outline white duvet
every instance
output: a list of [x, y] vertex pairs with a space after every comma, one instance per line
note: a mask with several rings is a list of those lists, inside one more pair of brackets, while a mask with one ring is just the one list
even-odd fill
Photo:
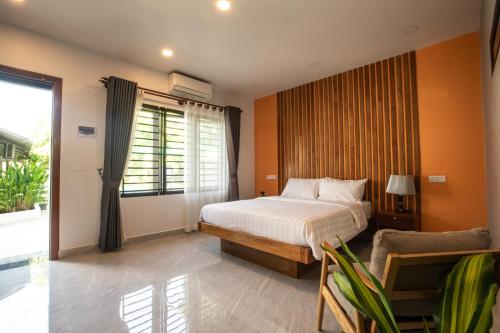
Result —
[[200, 220], [227, 229], [251, 234], [294, 245], [310, 246], [316, 259], [321, 259], [322, 255], [320, 244], [324, 241], [329, 241], [334, 247], [339, 245], [337, 236], [346, 242], [353, 238], [367, 227], [367, 217], [362, 203], [342, 202], [327, 202], [316, 200], [306, 200], [278, 197], [263, 197], [254, 199], [212, 204], [203, 207], [200, 214]]

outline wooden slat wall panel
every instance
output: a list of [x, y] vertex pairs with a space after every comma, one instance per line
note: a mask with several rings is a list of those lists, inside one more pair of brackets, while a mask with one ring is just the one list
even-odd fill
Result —
[[[390, 174], [410, 174], [416, 177], [417, 194], [419, 192], [420, 160], [415, 52], [411, 52], [278, 93], [279, 187], [281, 192], [289, 178], [314, 178], [331, 177], [341, 179], [368, 179], [365, 198], [372, 202], [374, 213], [395, 208], [395, 197], [384, 193]], [[419, 195], [405, 198], [405, 205], [416, 212], [420, 209]]]

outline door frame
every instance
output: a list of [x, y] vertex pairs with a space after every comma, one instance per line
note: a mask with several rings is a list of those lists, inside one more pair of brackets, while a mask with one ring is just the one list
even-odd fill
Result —
[[49, 260], [57, 260], [59, 256], [59, 225], [60, 203], [60, 161], [61, 139], [61, 123], [62, 101], [62, 78], [20, 69], [3, 65], [0, 64], [0, 79], [10, 82], [24, 84], [30, 86], [51, 89], [53, 98], [52, 115], [51, 144], [50, 165], [51, 165], [50, 186], [50, 226], [49, 237], [50, 241]]

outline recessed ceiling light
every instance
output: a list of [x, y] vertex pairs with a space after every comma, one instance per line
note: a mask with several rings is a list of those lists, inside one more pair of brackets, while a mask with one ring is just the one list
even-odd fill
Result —
[[225, 11], [229, 10], [231, 6], [231, 5], [230, 1], [226, 0], [220, 0], [216, 2], [216, 5], [220, 10]]
[[166, 57], [172, 57], [173, 55], [173, 51], [170, 49], [163, 49], [162, 51], [162, 55]]
[[417, 25], [411, 25], [404, 29], [404, 33], [409, 34], [415, 33], [419, 28]]

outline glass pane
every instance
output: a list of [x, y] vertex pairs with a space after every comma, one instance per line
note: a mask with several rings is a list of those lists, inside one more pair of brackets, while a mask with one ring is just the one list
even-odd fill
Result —
[[132, 149], [128, 163], [128, 168], [125, 173], [122, 189], [124, 193], [159, 192], [160, 174], [159, 168], [161, 159], [160, 151], [160, 117], [159, 113], [143, 110], [137, 113], [135, 132], [133, 136], [134, 139]]
[[123, 185], [124, 191], [122, 192], [126, 193], [131, 192], [129, 193], [146, 192], [158, 192], [158, 185], [156, 184], [139, 184], [141, 185], [133, 184], [125, 184]]
[[131, 154], [145, 154], [150, 155], [159, 154], [159, 147], [150, 143], [148, 146], [144, 145], [135, 145], [133, 146]]
[[200, 142], [199, 151], [200, 161], [199, 168], [200, 186], [203, 191], [214, 191], [218, 189], [220, 184], [219, 170], [222, 170], [223, 144], [221, 141], [223, 137], [223, 127], [220, 126], [218, 119], [213, 119], [205, 118], [200, 120], [199, 133]]
[[157, 126], [143, 124], [138, 122], [136, 125], [136, 131], [151, 132], [153, 132], [158, 133], [159, 129]]
[[138, 168], [145, 169], [143, 168], [150, 169], [158, 169], [159, 166], [158, 161], [149, 161], [141, 160], [144, 156], [140, 155], [142, 156], [136, 157], [138, 156], [133, 156], [134, 159], [129, 160], [128, 165], [129, 169], [134, 168]]
[[183, 190], [184, 186], [183, 182], [178, 182], [180, 183], [167, 183], [167, 191], [178, 190]]
[[151, 176], [158, 175], [158, 170], [156, 169], [139, 169], [129, 168], [127, 171], [126, 176], [133, 176], [146, 175]]
[[[169, 135], [181, 137], [183, 137], [184, 133], [184, 129], [178, 129], [170, 128], [166, 128], [166, 134]], [[172, 138], [173, 140], [173, 137]]]
[[143, 136], [141, 138], [137, 138], [137, 136], [134, 140], [134, 144], [143, 146], [142, 145], [146, 146], [153, 145], [159, 145], [158, 141], [157, 139], [153, 139], [154, 134], [151, 134], [151, 138], [147, 138]]
[[129, 184], [154, 183], [158, 183], [158, 175], [147, 175], [143, 174], [145, 175], [130, 175], [124, 176], [124, 184]]
[[184, 159], [185, 131], [185, 122], [184, 115], [168, 111], [166, 118], [166, 159], [167, 191], [176, 190], [183, 190]]
[[167, 168], [166, 171], [167, 176], [172, 176], [179, 175], [183, 176], [184, 171], [183, 169], [179, 169]]

